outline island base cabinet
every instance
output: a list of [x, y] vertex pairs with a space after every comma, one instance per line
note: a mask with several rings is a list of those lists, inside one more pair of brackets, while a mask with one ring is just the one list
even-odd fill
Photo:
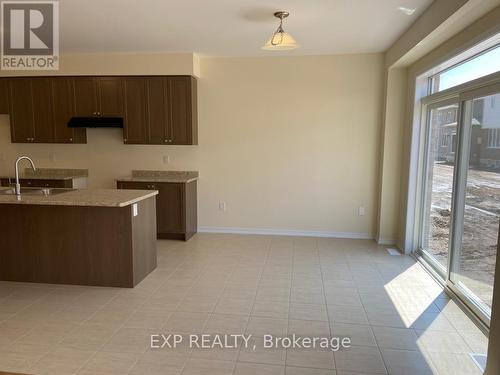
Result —
[[156, 246], [156, 232], [155, 197], [137, 202], [135, 210], [132, 204], [124, 207], [102, 207], [0, 204], [0, 231], [2, 243], [0, 250], [0, 280], [26, 282], [87, 285], [113, 287], [134, 287], [152, 271], [156, 268], [157, 261]]

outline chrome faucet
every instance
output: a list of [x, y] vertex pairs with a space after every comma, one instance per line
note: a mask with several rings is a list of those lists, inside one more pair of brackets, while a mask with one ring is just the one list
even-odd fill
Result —
[[36, 168], [32, 159], [26, 156], [22, 156], [18, 158], [17, 159], [15, 163], [15, 176], [16, 180], [15, 187], [15, 194], [20, 197], [21, 191], [21, 187], [19, 181], [19, 169], [18, 164], [21, 160], [25, 159], [29, 161], [34, 172], [35, 170], [36, 172]]

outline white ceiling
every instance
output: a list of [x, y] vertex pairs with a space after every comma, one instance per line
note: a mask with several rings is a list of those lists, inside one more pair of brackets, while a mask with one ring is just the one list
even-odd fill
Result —
[[[252, 56], [277, 54], [259, 49], [277, 27], [277, 21], [271, 13], [278, 10], [286, 10], [291, 13], [283, 28], [296, 38], [301, 48], [286, 54], [331, 54], [380, 52], [386, 50], [411, 24], [433, 0], [210, 0], [62, 0], [60, 4], [61, 51], [66, 52], [193, 52], [210, 56]], [[410, 17], [398, 10], [398, 6], [417, 9]]]

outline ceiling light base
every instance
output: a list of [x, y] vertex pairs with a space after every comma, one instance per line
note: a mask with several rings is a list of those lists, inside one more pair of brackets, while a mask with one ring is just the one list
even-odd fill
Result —
[[278, 11], [274, 13], [274, 16], [280, 19], [283, 19], [289, 16], [289, 12], [285, 11]]

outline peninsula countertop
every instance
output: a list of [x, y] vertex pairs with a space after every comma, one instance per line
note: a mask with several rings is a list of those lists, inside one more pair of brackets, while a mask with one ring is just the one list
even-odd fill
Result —
[[41, 195], [21, 194], [20, 199], [14, 194], [3, 194], [4, 190], [10, 189], [6, 187], [0, 187], [0, 204], [15, 204], [38, 205], [54, 205], [75, 206], [108, 207], [124, 207], [154, 196], [158, 194], [158, 190], [132, 190], [110, 189], [51, 189], [58, 191], [66, 190], [63, 192], [51, 195]]
[[133, 170], [131, 176], [116, 179], [116, 181], [146, 182], [156, 182], [179, 183], [189, 183], [198, 180], [200, 174], [196, 171], [167, 171], [145, 170]]

